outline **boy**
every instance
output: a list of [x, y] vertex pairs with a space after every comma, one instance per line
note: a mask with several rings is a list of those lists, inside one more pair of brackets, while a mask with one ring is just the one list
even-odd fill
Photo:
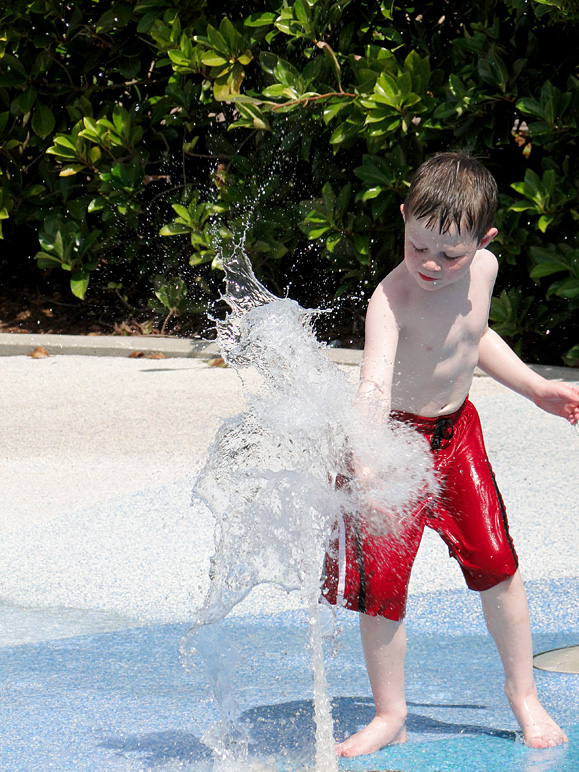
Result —
[[[349, 757], [374, 752], [385, 745], [406, 741], [404, 680], [405, 634], [403, 623], [409, 576], [425, 525], [435, 529], [448, 545], [450, 554], [458, 560], [468, 586], [480, 592], [486, 624], [497, 646], [505, 672], [505, 692], [528, 745], [537, 749], [567, 742], [567, 737], [538, 701], [533, 675], [531, 634], [526, 597], [502, 501], [484, 447], [477, 412], [467, 397], [476, 366], [550, 413], [564, 417], [573, 424], [579, 422], [579, 387], [546, 380], [528, 368], [487, 324], [490, 301], [497, 270], [497, 259], [486, 248], [498, 232], [492, 225], [497, 199], [496, 181], [483, 165], [466, 154], [443, 153], [424, 163], [415, 174], [402, 213], [405, 224], [404, 260], [379, 284], [369, 304], [358, 400], [376, 413], [410, 424], [429, 440], [441, 489], [436, 501], [424, 501], [399, 533], [379, 536], [364, 529], [364, 517], [351, 519], [345, 537], [346, 570], [341, 578], [336, 553], [327, 553], [323, 594], [330, 601], [360, 612], [360, 628], [366, 663], [377, 714], [370, 724], [337, 746], [338, 755]], [[356, 480], [363, 485], [372, 480], [372, 470], [356, 467]]]

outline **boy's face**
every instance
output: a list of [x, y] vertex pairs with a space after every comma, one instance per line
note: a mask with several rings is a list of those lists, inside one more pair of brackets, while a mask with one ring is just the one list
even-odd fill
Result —
[[405, 221], [405, 247], [404, 262], [408, 271], [420, 287], [428, 291], [434, 291], [457, 282], [467, 274], [477, 251], [487, 246], [497, 233], [495, 228], [490, 229], [480, 243], [469, 233], [459, 233], [454, 225], [449, 232], [441, 234], [437, 229], [426, 227], [426, 219], [412, 219]]

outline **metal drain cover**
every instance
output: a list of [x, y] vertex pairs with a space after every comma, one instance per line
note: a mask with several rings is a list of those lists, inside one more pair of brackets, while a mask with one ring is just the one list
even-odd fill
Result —
[[579, 673], [579, 645], [555, 649], [538, 654], [533, 657], [533, 663], [535, 668], [548, 671], [567, 673]]

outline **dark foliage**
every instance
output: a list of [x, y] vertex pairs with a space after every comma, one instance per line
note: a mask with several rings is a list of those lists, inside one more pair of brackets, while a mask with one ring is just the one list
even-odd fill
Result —
[[172, 315], [201, 314], [219, 297], [221, 260], [242, 243], [260, 277], [275, 291], [313, 307], [334, 304], [336, 326], [347, 321], [358, 334], [368, 293], [401, 256], [400, 206], [415, 166], [436, 151], [466, 147], [484, 160], [497, 178], [501, 192], [496, 249], [502, 267], [491, 312], [492, 325], [529, 361], [579, 365], [579, 255], [578, 80], [576, 51], [579, 11], [573, 1], [423, 2], [416, 6], [370, 0], [292, 0], [208, 2], [204, 0], [142, 0], [138, 2], [16, 0], [2, 14], [0, 30], [0, 217], [6, 275], [20, 275], [32, 258], [49, 279], [67, 271], [74, 296], [111, 292], [128, 303]]

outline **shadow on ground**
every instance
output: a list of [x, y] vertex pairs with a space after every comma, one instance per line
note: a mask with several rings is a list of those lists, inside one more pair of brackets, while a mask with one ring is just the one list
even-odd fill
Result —
[[[244, 712], [239, 719], [248, 730], [250, 755], [257, 758], [284, 758], [286, 766], [298, 768], [311, 762], [314, 757], [315, 730], [313, 702], [305, 700], [300, 700], [270, 705], [256, 706]], [[191, 733], [183, 731], [168, 731], [108, 738], [100, 745], [124, 757], [137, 757], [148, 769], [154, 769], [171, 761], [178, 761], [186, 764], [207, 761], [211, 758], [211, 750]], [[475, 724], [439, 720], [411, 711], [408, 717], [408, 726], [411, 733], [454, 737], [458, 735], [474, 737], [495, 737], [515, 741], [515, 733]], [[335, 735], [338, 740], [345, 738], [370, 721], [374, 715], [373, 701], [367, 697], [343, 697], [332, 700]], [[440, 704], [410, 703], [410, 707], [434, 709], [447, 708], [455, 715], [457, 710], [484, 710], [486, 706], [471, 704]]]
[[119, 756], [125, 758], [139, 758], [140, 762], [148, 769], [154, 769], [165, 765], [171, 761], [186, 763], [209, 761], [212, 757], [212, 751], [193, 734], [185, 731], [162, 731], [145, 734], [134, 734], [121, 737], [110, 737], [100, 743], [100, 747], [113, 751]]

